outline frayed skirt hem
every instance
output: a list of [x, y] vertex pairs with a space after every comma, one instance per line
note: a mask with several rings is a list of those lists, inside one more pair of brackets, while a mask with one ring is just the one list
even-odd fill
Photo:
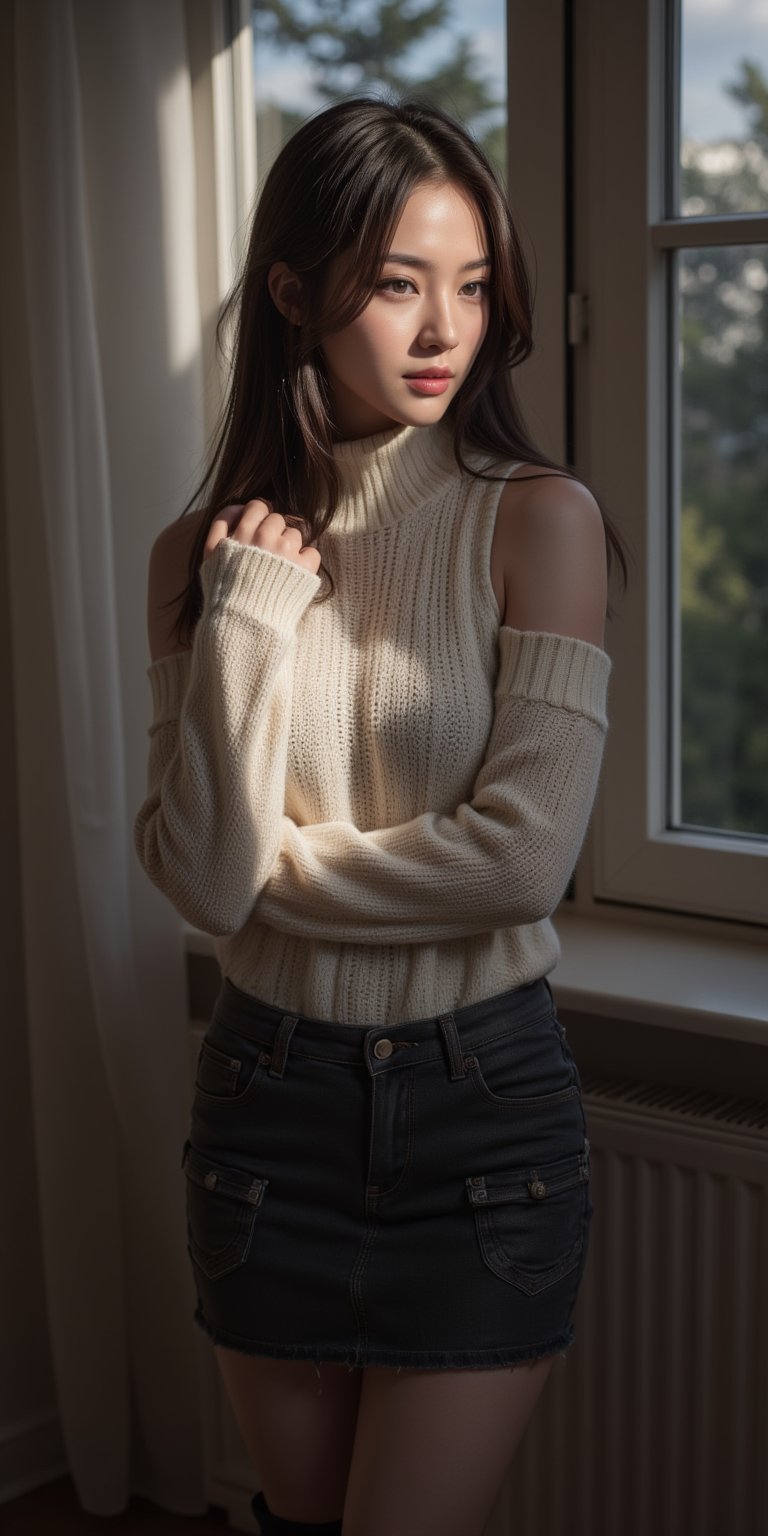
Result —
[[216, 1344], [244, 1353], [278, 1359], [306, 1360], [317, 1365], [325, 1363], [345, 1363], [349, 1370], [374, 1365], [432, 1370], [443, 1369], [488, 1369], [510, 1367], [539, 1360], [558, 1354], [564, 1358], [575, 1340], [575, 1330], [571, 1325], [561, 1334], [552, 1339], [527, 1346], [481, 1350], [438, 1351], [382, 1348], [370, 1343], [364, 1346], [293, 1344], [281, 1341], [246, 1339], [210, 1324], [198, 1305], [193, 1314], [194, 1323]]

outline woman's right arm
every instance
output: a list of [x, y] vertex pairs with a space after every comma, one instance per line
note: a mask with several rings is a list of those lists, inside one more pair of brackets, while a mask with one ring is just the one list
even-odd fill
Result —
[[[147, 670], [152, 692], [153, 714], [149, 729], [148, 794], [134, 821], [134, 846], [146, 873], [186, 920], [203, 931], [219, 936], [237, 932], [248, 918], [277, 855], [281, 835], [296, 629], [321, 582], [308, 564], [222, 534], [199, 568], [204, 601], [191, 647], [157, 655], [160, 606], [169, 589], [161, 534], [150, 557], [149, 598], [151, 664]], [[177, 565], [171, 591], [179, 586]]]

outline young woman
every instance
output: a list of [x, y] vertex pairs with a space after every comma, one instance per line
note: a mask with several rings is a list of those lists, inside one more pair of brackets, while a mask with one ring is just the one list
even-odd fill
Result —
[[485, 156], [464, 129], [435, 107], [355, 98], [316, 115], [284, 147], [257, 202], [243, 273], [222, 317], [238, 317], [230, 385], [205, 480], [206, 504], [164, 529], [151, 551], [148, 600], [152, 698], [148, 794], [135, 820], [136, 851], [149, 876], [191, 923], [216, 937], [223, 982], [199, 1056], [190, 1130], [183, 1152], [196, 1323], [210, 1336], [239, 1423], [264, 1485], [253, 1504], [263, 1532], [342, 1531], [349, 1536], [480, 1536], [552, 1364], [574, 1341], [571, 1317], [587, 1255], [592, 1203], [580, 1079], [546, 977], [560, 955], [551, 916], [568, 884], [591, 814], [604, 746], [610, 660], [603, 647], [610, 545], [627, 575], [620, 539], [591, 491], [531, 445], [512, 388], [512, 369], [532, 351], [528, 273], [505, 197]]

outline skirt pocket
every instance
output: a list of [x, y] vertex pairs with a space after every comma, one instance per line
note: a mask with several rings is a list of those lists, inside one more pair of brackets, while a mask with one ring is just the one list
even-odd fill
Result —
[[258, 1091], [272, 1056], [263, 1046], [215, 1022], [202, 1041], [197, 1061], [194, 1089], [196, 1098], [203, 1103], [216, 1102], [238, 1104], [249, 1102]]
[[186, 1140], [181, 1164], [186, 1173], [187, 1207], [187, 1238], [189, 1254], [194, 1263], [208, 1279], [218, 1279], [240, 1266], [248, 1256], [258, 1212], [269, 1180], [200, 1153]]
[[467, 1195], [474, 1212], [476, 1232], [484, 1262], [497, 1276], [532, 1296], [559, 1280], [579, 1264], [592, 1211], [589, 1193], [589, 1143], [585, 1137], [583, 1150], [537, 1166], [519, 1165], [504, 1171], [472, 1176], [465, 1180]]
[[475, 1046], [464, 1059], [471, 1084], [479, 1096], [498, 1108], [514, 1110], [529, 1107], [544, 1108], [576, 1098], [580, 1095], [580, 1084], [570, 1052], [565, 1049], [564, 1033], [552, 1007], [522, 1028], [508, 1030]]

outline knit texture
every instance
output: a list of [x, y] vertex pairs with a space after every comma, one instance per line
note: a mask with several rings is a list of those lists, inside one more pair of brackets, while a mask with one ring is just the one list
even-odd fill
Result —
[[[155, 661], [147, 670], [152, 693], [147, 797], [133, 825], [136, 851], [150, 878], [191, 924], [214, 935], [221, 971], [243, 990], [287, 1010], [361, 1027], [422, 1018], [532, 982], [555, 967], [561, 951], [551, 917], [567, 885], [583, 842], [596, 793], [607, 727], [606, 701], [611, 662], [606, 652], [580, 639], [502, 626], [490, 573], [490, 553], [502, 481], [484, 481], [457, 469], [446, 425], [399, 428], [334, 449], [342, 487], [341, 505], [318, 547], [336, 586], [331, 601], [314, 603], [323, 580], [279, 556], [225, 538], [201, 568], [204, 603], [191, 650]], [[491, 466], [472, 453], [472, 468]], [[492, 467], [506, 476], [512, 463]]]

